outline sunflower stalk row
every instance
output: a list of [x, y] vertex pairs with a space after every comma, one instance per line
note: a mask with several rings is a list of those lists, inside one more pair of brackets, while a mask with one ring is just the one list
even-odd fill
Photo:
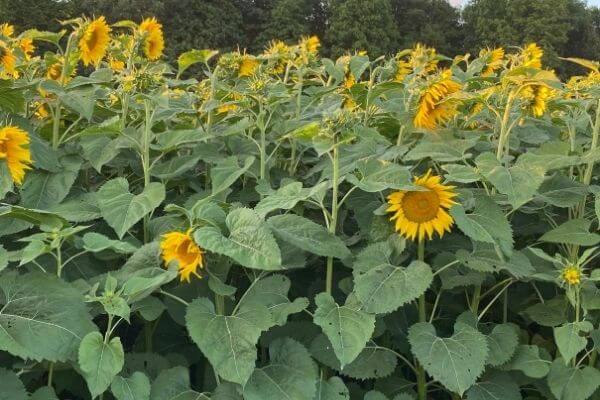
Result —
[[180, 55], [175, 65], [165, 62], [162, 26], [155, 18], [110, 23], [104, 17], [65, 20], [61, 32], [17, 31], [6, 22], [0, 30], [0, 398], [24, 399], [397, 400], [575, 400], [600, 399], [597, 354], [600, 348], [599, 223], [600, 62], [568, 57], [563, 62], [578, 65], [582, 74], [563, 81], [544, 65], [544, 49], [534, 43], [449, 57], [421, 43], [391, 56], [371, 59], [365, 51], [351, 52], [335, 60], [320, 57], [318, 37], [303, 37], [295, 44], [275, 40], [260, 54], [193, 49]]

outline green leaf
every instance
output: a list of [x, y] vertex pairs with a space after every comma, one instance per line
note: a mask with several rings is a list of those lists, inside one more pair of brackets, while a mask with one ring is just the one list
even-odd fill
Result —
[[583, 219], [572, 219], [553, 229], [545, 233], [540, 239], [542, 241], [556, 243], [570, 244], [584, 246], [593, 246], [600, 243], [600, 235], [595, 233], [590, 233], [589, 230], [591, 223], [590, 221]]
[[117, 400], [150, 400], [150, 392], [151, 388], [149, 378], [143, 373], [138, 371], [133, 373], [128, 379], [120, 376], [115, 377], [111, 385], [111, 391]]
[[494, 372], [485, 376], [466, 392], [466, 400], [522, 400], [519, 386], [511, 376], [506, 373], [500, 372]]
[[462, 323], [456, 323], [454, 333], [451, 337], [445, 338], [438, 337], [434, 325], [427, 323], [417, 323], [410, 327], [408, 337], [413, 353], [427, 372], [451, 391], [461, 395], [474, 384], [483, 371], [488, 354], [488, 349], [486, 337], [474, 328]]
[[194, 238], [198, 245], [207, 250], [228, 256], [243, 266], [250, 268], [266, 270], [278, 270], [283, 269], [281, 262], [281, 253], [277, 243], [261, 217], [252, 210], [245, 208], [238, 208], [229, 213], [226, 220], [226, 224], [229, 229], [229, 237], [223, 236], [218, 228], [210, 227], [203, 227], [195, 231]]
[[124, 351], [120, 339], [115, 337], [105, 344], [102, 334], [98, 332], [91, 332], [82, 339], [79, 349], [79, 365], [83, 375], [86, 380], [89, 390], [93, 398], [107, 390], [115, 376], [120, 372], [124, 364]]
[[80, 159], [71, 156], [66, 160], [63, 159], [64, 168], [58, 172], [52, 172], [37, 170], [29, 173], [21, 188], [22, 205], [27, 208], [45, 210], [57, 205], [67, 196], [78, 174], [81, 163]]
[[553, 362], [547, 377], [548, 384], [553, 395], [559, 400], [585, 400], [591, 397], [593, 393], [597, 390], [600, 385], [600, 371], [592, 367], [586, 366], [582, 368], [578, 368], [568, 365], [560, 357]]
[[30, 398], [30, 400], [59, 400], [55, 393], [53, 388], [45, 386], [44, 386], [35, 391]]
[[363, 400], [389, 400], [387, 396], [386, 396], [382, 393], [378, 391], [373, 390], [368, 392], [367, 392], [364, 397]]
[[421, 141], [410, 151], [404, 156], [404, 161], [415, 161], [430, 158], [435, 161], [443, 162], [463, 161], [470, 156], [465, 152], [477, 143], [478, 138], [472, 138], [467, 140], [457, 139], [437, 138], [437, 141]]
[[413, 188], [412, 177], [409, 171], [406, 167], [397, 164], [375, 159], [370, 159], [365, 161], [361, 161], [357, 163], [358, 172], [354, 175], [350, 175], [346, 178], [349, 182], [366, 192], [380, 192], [387, 189], [404, 190]]
[[587, 338], [581, 336], [581, 333], [590, 333], [594, 327], [589, 321], [581, 321], [579, 322], [567, 323], [562, 326], [554, 328], [554, 335], [557, 347], [565, 362], [568, 363], [580, 352], [586, 347], [588, 341]]
[[0, 391], [0, 400], [27, 400], [29, 397], [27, 392], [23, 384], [17, 375], [13, 372], [3, 368], [0, 368], [0, 381], [2, 385], [2, 389]]
[[8, 260], [9, 262], [8, 256], [8, 252], [1, 244], [0, 247], [0, 272], [5, 269], [8, 265]]
[[208, 397], [191, 389], [191, 387], [188, 368], [178, 366], [173, 368], [162, 370], [155, 380], [152, 384], [150, 396], [150, 400], [210, 400]]
[[526, 163], [519, 158], [513, 167], [507, 168], [501, 165], [494, 155], [490, 153], [484, 153], [477, 158], [476, 162], [478, 169], [486, 179], [490, 182], [497, 188], [499, 192], [507, 195], [509, 203], [512, 205], [513, 209], [517, 209], [532, 199], [537, 190], [544, 180], [545, 173], [545, 169], [539, 165]]
[[83, 157], [88, 160], [94, 169], [100, 174], [103, 166], [115, 158], [119, 154], [118, 141], [105, 136], [86, 136], [79, 141], [83, 151]]
[[546, 376], [550, 369], [550, 362], [544, 359], [540, 355], [540, 349], [534, 345], [519, 345], [512, 359], [506, 364], [502, 366], [502, 369], [507, 370], [517, 370], [522, 372], [529, 377], [534, 378], [542, 378]]
[[470, 183], [475, 182], [480, 180], [480, 177], [475, 168], [468, 166], [457, 164], [450, 164], [442, 166], [448, 173], [444, 175], [447, 180], [451, 182], [466, 183]]
[[126, 254], [135, 252], [137, 248], [131, 244], [127, 242], [116, 240], [112, 240], [105, 236], [101, 234], [94, 232], [88, 232], [82, 238], [83, 242], [83, 246], [85, 250], [92, 252], [100, 252], [106, 250], [112, 250], [119, 253]]
[[223, 379], [244, 385], [254, 370], [257, 356], [256, 345], [262, 331], [266, 330], [273, 324], [269, 312], [265, 307], [254, 304], [247, 307], [241, 307], [235, 315], [231, 316], [217, 315], [211, 301], [205, 298], [198, 298], [188, 305], [186, 315], [186, 326], [192, 339], [208, 359], [215, 370]]
[[165, 198], [165, 187], [160, 183], [154, 182], [149, 184], [140, 194], [136, 195], [129, 192], [129, 184], [125, 178], [117, 178], [109, 181], [102, 186], [97, 194], [98, 202], [102, 216], [115, 231], [120, 239], [132, 226], [159, 206]]
[[286, 241], [303, 250], [325, 257], [334, 257], [344, 259], [350, 256], [350, 252], [341, 239], [331, 233], [324, 227], [310, 220], [300, 216], [291, 214], [273, 216], [267, 220], [268, 224], [275, 236], [282, 240]]
[[490, 198], [484, 197], [476, 197], [474, 210], [471, 214], [466, 214], [465, 209], [459, 204], [454, 206], [450, 209], [450, 213], [454, 219], [459, 229], [473, 240], [499, 245], [503, 250], [512, 249], [513, 242], [512, 229], [506, 217], [498, 205], [493, 202]]
[[341, 306], [337, 305], [331, 295], [325, 293], [321, 293], [314, 298], [317, 306], [313, 319], [315, 323], [320, 326], [332, 344], [335, 353], [339, 360], [342, 369], [348, 364], [355, 360], [356, 358], [364, 348], [374, 331], [375, 325], [375, 316], [371, 314], [367, 314], [354, 304], [348, 304]]
[[151, 175], [163, 180], [166, 180], [175, 178], [194, 168], [200, 159], [201, 155], [190, 154], [192, 155], [178, 155], [167, 161], [155, 164], [150, 171]]
[[88, 312], [83, 297], [78, 290], [53, 275], [37, 272], [20, 275], [13, 271], [0, 274], [0, 329], [0, 349], [24, 359], [47, 360], [53, 362], [75, 360], [80, 342], [86, 334], [97, 329]]
[[316, 384], [318, 377], [318, 369], [305, 347], [292, 339], [284, 338], [273, 341], [269, 347], [270, 361], [269, 365], [255, 370], [244, 387], [244, 399], [249, 400], [280, 399], [307, 400], [313, 400], [316, 392]]
[[277, 191], [268, 195], [264, 198], [255, 206], [254, 210], [261, 215], [267, 215], [268, 213], [277, 209], [283, 209], [288, 210], [294, 208], [298, 202], [308, 199], [324, 186], [325, 182], [312, 188], [303, 188], [301, 182], [293, 182], [279, 188]]
[[252, 156], [246, 158], [242, 166], [239, 165], [237, 156], [231, 156], [218, 163], [212, 167], [210, 172], [212, 185], [212, 195], [214, 196], [230, 187], [241, 176], [249, 169], [256, 159]]
[[564, 208], [574, 206], [582, 201], [587, 194], [588, 191], [586, 186], [561, 174], [557, 173], [543, 183], [538, 190], [539, 197], [544, 201], [555, 206]]
[[317, 391], [314, 400], [350, 400], [350, 395], [348, 389], [345, 385], [342, 379], [334, 376], [328, 379], [330, 380], [320, 379], [317, 384]]
[[354, 264], [354, 291], [357, 297], [363, 305], [365, 311], [378, 314], [392, 312], [407, 303], [414, 300], [424, 293], [430, 285], [433, 279], [432, 271], [428, 265], [420, 261], [413, 261], [406, 267], [394, 266], [391, 259], [392, 253], [392, 247], [386, 242], [380, 242], [369, 246], [360, 253]]
[[219, 53], [217, 50], [204, 49], [200, 50], [193, 49], [183, 53], [179, 56], [177, 61], [178, 65], [178, 77], [186, 70], [193, 65], [197, 63], [206, 63], [213, 57]]
[[379, 379], [391, 375], [396, 368], [397, 364], [396, 356], [388, 350], [370, 342], [365, 347], [353, 362], [342, 368], [338, 359], [328, 338], [324, 334], [320, 334], [311, 342], [310, 351], [314, 358], [329, 367], [339, 371], [342, 375], [361, 380], [368, 379]]
[[13, 182], [6, 160], [2, 159], [0, 162], [0, 200], [4, 198], [6, 194], [12, 191], [14, 187]]
[[258, 304], [267, 308], [271, 314], [273, 322], [277, 325], [284, 326], [289, 315], [300, 312], [308, 307], [308, 299], [304, 298], [298, 298], [291, 302], [287, 296], [291, 286], [291, 280], [283, 275], [275, 274], [259, 280], [252, 285], [245, 293], [241, 302], [240, 306], [250, 306], [253, 304]]
[[495, 326], [492, 331], [487, 337], [489, 351], [486, 363], [493, 366], [499, 366], [509, 361], [516, 351], [519, 341], [516, 329], [513, 325], [507, 324], [501, 324]]

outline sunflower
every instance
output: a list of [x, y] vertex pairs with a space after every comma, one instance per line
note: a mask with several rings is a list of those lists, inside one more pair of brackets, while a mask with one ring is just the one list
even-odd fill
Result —
[[395, 230], [407, 239], [415, 240], [417, 237], [419, 241], [424, 241], [426, 234], [431, 241], [435, 230], [441, 238], [445, 232], [449, 231], [454, 222], [452, 217], [447, 212], [456, 202], [451, 200], [458, 194], [454, 192], [454, 186], [448, 186], [441, 184], [441, 176], [431, 176], [430, 170], [424, 176], [414, 178], [414, 184], [424, 190], [404, 191], [397, 191], [389, 195], [387, 212], [394, 213], [390, 220], [395, 222]]
[[285, 72], [286, 67], [288, 63], [291, 58], [291, 51], [290, 47], [283, 42], [279, 40], [275, 40], [270, 43], [269, 47], [265, 50], [264, 55], [274, 61], [272, 69], [273, 73], [278, 74]]
[[417, 112], [414, 119], [414, 126], [420, 128], [435, 129], [438, 125], [451, 119], [457, 112], [457, 104], [455, 100], [448, 98], [453, 94], [461, 90], [461, 85], [452, 79], [452, 72], [449, 70], [444, 70], [440, 75], [433, 79], [421, 93], [418, 103]]
[[4, 23], [0, 25], [0, 33], [1, 35], [9, 38], [13, 36], [14, 32], [14, 27], [11, 25], [7, 23]]
[[125, 63], [122, 61], [112, 57], [110, 57], [109, 60], [109, 65], [112, 70], [116, 72], [120, 72], [124, 70], [125, 67]]
[[522, 60], [523, 64], [522, 65], [526, 67], [533, 68], [542, 69], [542, 58], [544, 53], [542, 49], [538, 45], [534, 43], [530, 43], [522, 50], [521, 55]]
[[7, 126], [0, 129], [0, 160], [5, 159], [7, 163], [8, 169], [14, 182], [19, 185], [23, 182], [26, 170], [31, 169], [32, 160], [28, 146], [30, 141], [29, 136], [24, 130], [14, 126]]
[[31, 38], [22, 38], [19, 43], [19, 47], [24, 54], [26, 59], [30, 59], [35, 50], [35, 47]]
[[493, 75], [496, 71], [502, 67], [502, 64], [505, 53], [504, 49], [500, 47], [501, 48], [489, 49], [484, 49], [480, 51], [480, 58], [483, 58], [485, 62], [485, 66], [481, 74], [483, 76], [488, 76]]
[[579, 285], [581, 282], [582, 274], [580, 268], [571, 264], [570, 266], [567, 266], [562, 270], [561, 275], [562, 280], [569, 285]]
[[552, 97], [553, 93], [552, 89], [544, 85], [537, 84], [523, 88], [521, 93], [522, 97], [526, 100], [529, 111], [534, 117], [540, 117], [546, 112], [548, 100]]
[[257, 68], [259, 63], [256, 59], [252, 56], [244, 54], [241, 58], [239, 63], [238, 72], [238, 77], [247, 77], [253, 75]]
[[5, 72], [14, 76], [16, 73], [15, 66], [16, 62], [16, 58], [10, 48], [8, 48], [4, 42], [0, 41], [0, 64], [3, 68]]
[[300, 46], [302, 51], [313, 55], [317, 53], [321, 45], [319, 38], [314, 35], [312, 36], [302, 38], [300, 42]]
[[156, 60], [161, 57], [165, 46], [162, 28], [162, 25], [154, 17], [145, 19], [139, 26], [139, 30], [143, 37], [143, 49], [144, 53], [149, 60]]
[[85, 66], [92, 64], [97, 66], [104, 57], [106, 53], [110, 40], [110, 35], [111, 29], [106, 22], [105, 18], [102, 16], [95, 20], [91, 21], [84, 30], [79, 41], [80, 56]]
[[173, 261], [177, 261], [180, 280], [190, 282], [190, 276], [193, 274], [200, 278], [197, 269], [203, 267], [203, 252], [196, 244], [191, 236], [191, 229], [186, 232], [173, 231], [163, 235], [160, 245], [164, 262], [166, 266]]

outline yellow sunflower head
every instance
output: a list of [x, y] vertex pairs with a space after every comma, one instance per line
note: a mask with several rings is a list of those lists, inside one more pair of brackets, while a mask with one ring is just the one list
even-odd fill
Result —
[[535, 43], [530, 43], [523, 49], [521, 53], [522, 65], [526, 67], [533, 68], [542, 69], [542, 58], [544, 53], [542, 49]]
[[437, 52], [435, 48], [429, 47], [419, 43], [418, 42], [410, 54], [409, 61], [413, 69], [422, 69], [424, 73], [429, 73], [433, 72], [437, 69], [437, 65], [439, 61], [437, 56]]
[[145, 55], [148, 59], [153, 61], [158, 59], [162, 56], [165, 45], [162, 26], [155, 17], [145, 19], [139, 26], [139, 30], [143, 37], [143, 50]]
[[280, 74], [284, 72], [286, 68], [288, 62], [291, 58], [291, 54], [292, 52], [289, 46], [284, 43], [285, 42], [279, 40], [275, 40], [270, 43], [268, 48], [265, 50], [264, 55], [272, 60], [273, 65], [272, 69], [275, 74]]
[[550, 100], [554, 93], [552, 89], [545, 85], [539, 84], [531, 85], [526, 87], [521, 90], [521, 95], [525, 100], [527, 109], [533, 116], [537, 117], [541, 117], [546, 112], [547, 108], [548, 101]]
[[160, 245], [163, 259], [166, 266], [173, 261], [177, 261], [178, 265], [178, 272], [180, 276], [180, 280], [190, 282], [190, 278], [192, 274], [200, 278], [202, 277], [197, 273], [198, 268], [203, 268], [203, 252], [195, 242], [191, 235], [191, 229], [186, 232], [173, 231], [163, 235]]
[[581, 284], [582, 273], [580, 268], [574, 265], [568, 265], [562, 270], [561, 277], [564, 282], [569, 285], [573, 286]]
[[12, 37], [14, 33], [14, 27], [11, 25], [7, 23], [4, 23], [0, 25], [0, 34], [8, 38]]
[[479, 55], [483, 60], [484, 58], [485, 66], [481, 74], [483, 76], [489, 76], [493, 75], [496, 71], [502, 67], [502, 65], [505, 53], [504, 49], [500, 47], [501, 48], [489, 49], [482, 49]]
[[24, 54], [26, 59], [30, 59], [33, 54], [35, 50], [35, 47], [31, 38], [24, 38], [19, 41], [19, 47]]
[[313, 54], [313, 55], [317, 53], [321, 45], [320, 40], [316, 35], [311, 35], [313, 36], [303, 37], [300, 42], [300, 47], [302, 51], [306, 53]]
[[86, 25], [82, 33], [79, 41], [80, 57], [85, 66], [92, 64], [97, 66], [104, 57], [107, 51], [110, 40], [110, 35], [111, 29], [102, 15], [88, 24]]
[[431, 80], [422, 91], [418, 101], [417, 111], [414, 120], [414, 125], [419, 128], [434, 129], [439, 125], [445, 123], [457, 114], [457, 102], [449, 97], [462, 89], [461, 85], [452, 79], [452, 72], [449, 70], [445, 70], [440, 74]]
[[26, 170], [31, 169], [32, 160], [28, 146], [30, 141], [29, 136], [24, 130], [14, 126], [7, 126], [0, 129], [0, 160], [5, 160], [13, 181], [19, 185], [23, 182]]
[[5, 73], [15, 76], [16, 75], [16, 71], [15, 67], [16, 63], [16, 58], [11, 50], [4, 42], [0, 41], [0, 63]]
[[250, 55], [244, 54], [241, 58], [239, 62], [238, 73], [238, 77], [245, 77], [252, 76], [255, 72], [259, 64], [258, 60], [254, 57]]
[[116, 72], [120, 72], [124, 70], [125, 66], [125, 64], [124, 62], [113, 57], [110, 57], [109, 61], [109, 65], [112, 70]]
[[423, 190], [397, 191], [389, 195], [387, 212], [392, 213], [391, 221], [395, 221], [395, 230], [407, 239], [423, 241], [426, 237], [431, 240], [435, 231], [441, 238], [446, 231], [449, 232], [454, 222], [447, 210], [457, 203], [452, 199], [457, 195], [453, 186], [442, 185], [440, 176], [431, 175], [431, 170], [422, 176], [414, 178], [414, 184]]

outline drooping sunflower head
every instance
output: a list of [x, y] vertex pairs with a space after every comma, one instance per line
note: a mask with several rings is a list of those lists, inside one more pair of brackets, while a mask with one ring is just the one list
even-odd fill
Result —
[[415, 127], [434, 130], [441, 124], [445, 123], [456, 115], [458, 103], [451, 96], [461, 90], [462, 86], [457, 82], [452, 79], [452, 72], [449, 70], [444, 70], [437, 76], [430, 80], [426, 86], [421, 92], [418, 102], [416, 114], [414, 118], [414, 123]]
[[254, 56], [243, 54], [240, 59], [238, 69], [238, 77], [248, 77], [253, 75], [258, 67], [259, 62]]
[[26, 59], [30, 59], [33, 54], [35, 50], [35, 47], [31, 38], [24, 38], [19, 41], [19, 47], [25, 56]]
[[2, 23], [4, 24], [0, 24], [0, 34], [8, 38], [12, 37], [14, 34], [14, 27], [11, 25], [7, 23]]
[[568, 265], [561, 271], [561, 277], [564, 283], [573, 286], [581, 284], [582, 273], [581, 269], [575, 265]]
[[415, 47], [413, 48], [409, 58], [410, 63], [413, 69], [417, 70], [421, 70], [426, 73], [430, 73], [436, 70], [439, 61], [436, 49], [431, 47], [428, 47], [422, 44], [417, 43]]
[[109, 65], [112, 70], [116, 72], [120, 72], [124, 70], [125, 66], [125, 63], [117, 58], [111, 57], [109, 59]]
[[522, 60], [522, 64], [524, 67], [542, 69], [542, 58], [544, 53], [542, 49], [535, 43], [530, 43], [523, 49], [520, 55]]
[[282, 41], [278, 40], [274, 40], [269, 44], [268, 48], [264, 51], [264, 56], [271, 60], [272, 67], [272, 71], [276, 74], [280, 74], [284, 72], [289, 61], [292, 57], [292, 52], [291, 48]]
[[97, 66], [106, 54], [110, 40], [110, 35], [111, 29], [103, 16], [101, 16], [85, 25], [79, 40], [80, 57], [85, 66], [92, 64]]
[[489, 48], [481, 50], [479, 56], [484, 60], [485, 64], [481, 74], [483, 76], [490, 76], [494, 74], [498, 70], [502, 67], [504, 57], [505, 53], [504, 49], [500, 47], [500, 48], [489, 49]]
[[547, 111], [548, 101], [554, 96], [554, 91], [546, 85], [540, 84], [536, 84], [525, 87], [521, 90], [521, 95], [525, 101], [527, 111], [536, 117], [541, 117]]
[[23, 182], [26, 170], [31, 169], [32, 160], [28, 145], [30, 141], [29, 136], [24, 130], [14, 126], [5, 126], [0, 129], [0, 159], [6, 162], [13, 181], [19, 185]]
[[143, 37], [143, 50], [145, 55], [148, 59], [153, 61], [156, 60], [162, 56], [165, 45], [162, 26], [155, 17], [145, 19], [139, 26], [139, 30]]
[[319, 38], [315, 35], [311, 35], [313, 36], [303, 37], [301, 40], [299, 44], [302, 51], [313, 55], [317, 53], [321, 45]]
[[175, 231], [167, 233], [163, 236], [160, 244], [163, 260], [166, 266], [175, 260], [178, 264], [178, 272], [180, 276], [180, 280], [190, 282], [190, 278], [192, 274], [201, 278], [197, 270], [204, 266], [203, 252], [200, 248], [194, 241], [191, 235], [191, 229], [186, 232]]
[[432, 175], [430, 170], [423, 176], [414, 178], [414, 184], [422, 190], [402, 191], [396, 191], [389, 195], [387, 212], [392, 213], [390, 220], [394, 221], [396, 232], [408, 239], [422, 241], [427, 237], [430, 241], [436, 232], [441, 238], [445, 232], [449, 232], [454, 222], [447, 210], [457, 203], [453, 199], [457, 194], [452, 186], [442, 185], [440, 176]]
[[4, 42], [0, 41], [0, 66], [2, 66], [3, 72], [9, 75], [14, 76], [16, 75], [16, 71], [15, 67], [16, 63], [16, 58], [11, 50]]

